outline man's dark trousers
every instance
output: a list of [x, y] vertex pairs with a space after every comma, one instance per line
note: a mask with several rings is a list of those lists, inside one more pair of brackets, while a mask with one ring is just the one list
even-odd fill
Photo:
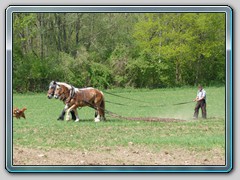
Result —
[[205, 99], [201, 99], [203, 100], [197, 101], [197, 103], [195, 107], [194, 117], [197, 118], [198, 118], [199, 109], [201, 106], [202, 114], [202, 118], [206, 119], [207, 112], [206, 111], [206, 103]]

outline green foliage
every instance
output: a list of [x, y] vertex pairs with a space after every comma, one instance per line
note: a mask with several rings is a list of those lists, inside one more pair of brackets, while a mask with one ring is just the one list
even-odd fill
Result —
[[89, 70], [90, 76], [90, 82], [91, 86], [96, 87], [102, 88], [106, 88], [110, 86], [110, 82], [112, 81], [111, 71], [105, 66], [99, 63], [92, 63]]
[[[167, 14], [147, 14], [144, 20], [138, 22], [136, 25], [134, 36], [138, 42], [139, 46], [143, 49], [143, 54], [154, 61], [158, 61], [168, 66], [169, 70], [165, 75], [171, 81], [168, 81], [169, 85], [192, 85], [201, 82], [209, 85], [209, 81], [213, 81], [223, 83], [223, 74], [225, 66], [223, 65], [225, 61], [225, 52], [224, 45], [225, 47], [224, 21], [225, 15], [218, 13], [169, 13]], [[175, 78], [175, 83], [172, 82]]]
[[128, 64], [134, 61], [132, 59], [132, 53], [133, 55], [132, 49], [123, 44], [118, 44], [112, 53], [108, 61], [109, 61], [109, 64], [112, 71], [113, 77], [113, 85], [117, 87], [124, 87], [132, 80], [128, 78], [129, 71], [130, 72], [132, 71], [127, 69]]
[[119, 87], [155, 88], [160, 87], [172, 87], [190, 85], [194, 85], [199, 83], [207, 85], [225, 84], [225, 13], [219, 13], [113, 13], [14, 13], [13, 18], [13, 87], [16, 92], [37, 91], [41, 91], [45, 90], [51, 80], [65, 81], [78, 87], [91, 86], [104, 88]]

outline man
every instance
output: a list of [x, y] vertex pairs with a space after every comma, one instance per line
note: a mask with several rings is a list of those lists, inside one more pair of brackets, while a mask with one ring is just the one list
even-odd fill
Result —
[[194, 117], [193, 118], [197, 119], [198, 117], [199, 109], [201, 106], [202, 114], [202, 118], [206, 119], [206, 113], [207, 115], [206, 108], [206, 92], [200, 84], [198, 87], [197, 97], [196, 95], [196, 98], [192, 101], [196, 101], [197, 103], [195, 107]]

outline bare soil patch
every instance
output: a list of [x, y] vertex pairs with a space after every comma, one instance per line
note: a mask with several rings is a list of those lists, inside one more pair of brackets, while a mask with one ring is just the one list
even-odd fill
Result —
[[34, 148], [18, 147], [15, 146], [13, 150], [13, 165], [225, 165], [225, 157], [224, 150], [218, 149], [212, 149], [208, 151], [201, 152], [197, 151], [190, 151], [182, 148], [174, 149], [163, 149], [157, 152], [150, 151], [144, 147], [135, 146], [133, 143], [129, 142], [129, 147], [103, 147], [94, 151], [83, 151], [64, 149], [54, 149], [46, 150]]

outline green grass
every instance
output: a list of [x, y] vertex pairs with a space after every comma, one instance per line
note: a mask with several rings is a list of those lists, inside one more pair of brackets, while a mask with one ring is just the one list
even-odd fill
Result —
[[[114, 104], [106, 103], [106, 109], [126, 117], [155, 117], [178, 118], [186, 120], [181, 122], [158, 122], [130, 121], [113, 118], [107, 114], [107, 122], [94, 123], [93, 119], [94, 115], [94, 110], [87, 107], [78, 110], [80, 117], [80, 122], [76, 123], [56, 120], [64, 106], [61, 101], [53, 99], [51, 100], [47, 99], [46, 94], [13, 94], [13, 106], [21, 107], [26, 106], [27, 108], [26, 115], [27, 119], [13, 120], [13, 141], [14, 145], [27, 147], [48, 149], [55, 148], [59, 148], [100, 151], [104, 147], [122, 147], [127, 146], [131, 142], [136, 145], [147, 147], [157, 151], [163, 148], [183, 148], [206, 151], [213, 148], [225, 149], [225, 91], [224, 87], [209, 87], [204, 89], [207, 91], [207, 104], [208, 120], [192, 120], [195, 102], [181, 105], [173, 105], [173, 104], [190, 101], [196, 97], [196, 88], [155, 89], [154, 90], [140, 89], [130, 89], [108, 90], [105, 94], [105, 99], [112, 102], [126, 104], [126, 106], [122, 106]], [[150, 103], [142, 103], [132, 100], [124, 99], [107, 94], [107, 92], [114, 93], [126, 97], [145, 101]]]

